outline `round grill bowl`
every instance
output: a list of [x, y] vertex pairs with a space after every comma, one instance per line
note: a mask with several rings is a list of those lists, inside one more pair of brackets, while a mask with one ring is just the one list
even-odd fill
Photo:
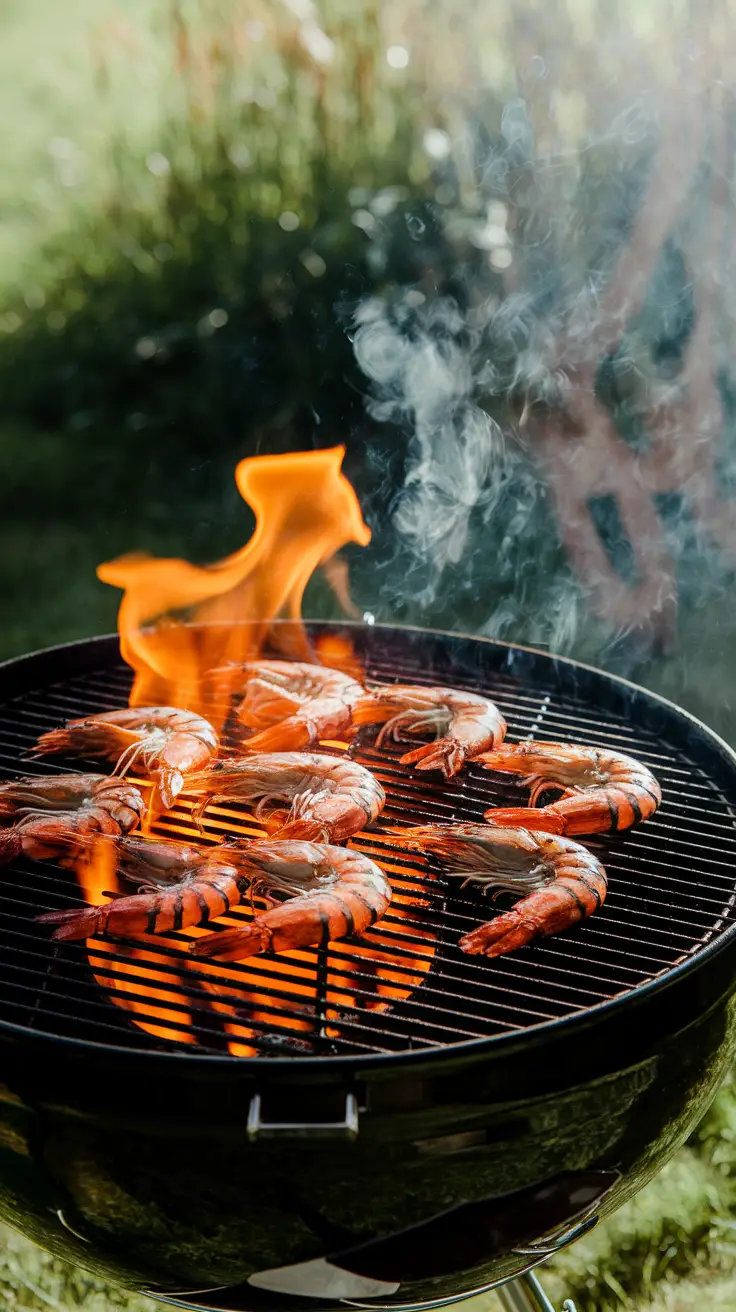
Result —
[[[461, 931], [495, 913], [475, 890], [457, 891], [418, 861], [393, 852], [389, 872], [397, 890], [389, 917], [363, 940], [322, 948], [303, 961], [261, 961], [255, 983], [242, 962], [230, 997], [249, 1057], [230, 1055], [233, 1033], [183, 969], [181, 947], [152, 945], [165, 1016], [150, 1034], [114, 1001], [85, 945], [52, 945], [34, 917], [80, 896], [73, 876], [47, 863], [20, 862], [0, 874], [0, 1216], [59, 1255], [113, 1279], [192, 1306], [251, 1309], [434, 1306], [483, 1289], [528, 1268], [639, 1189], [677, 1148], [707, 1106], [729, 1061], [736, 1029], [731, 999], [736, 958], [736, 758], [727, 746], [685, 712], [627, 683], [570, 661], [495, 642], [409, 629], [313, 625], [312, 634], [349, 636], [371, 680], [449, 684], [490, 694], [508, 717], [510, 741], [528, 736], [605, 746], [637, 756], [653, 768], [665, 792], [659, 815], [638, 830], [594, 843], [609, 872], [610, 896], [602, 910], [575, 930], [494, 962], [464, 957], [456, 947]], [[40, 732], [72, 717], [125, 705], [131, 680], [112, 637], [37, 653], [0, 667], [0, 762], [4, 776], [85, 767], [81, 762], [28, 762], [24, 754]], [[479, 818], [487, 805], [525, 795], [475, 766], [451, 784], [412, 774], [366, 732], [351, 750], [386, 780], [390, 797], [383, 822]], [[377, 858], [390, 857], [378, 825], [355, 842]], [[162, 832], [186, 833], [185, 805], [162, 822]], [[134, 972], [134, 996], [150, 999], [150, 984]], [[258, 991], [259, 1007], [241, 1002], [246, 989]], [[242, 822], [215, 814], [220, 831]]]

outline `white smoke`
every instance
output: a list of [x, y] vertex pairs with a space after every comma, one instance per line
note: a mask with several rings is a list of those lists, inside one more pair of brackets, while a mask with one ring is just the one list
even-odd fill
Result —
[[497, 423], [474, 400], [473, 340], [478, 336], [477, 325], [472, 333], [455, 300], [445, 297], [420, 307], [396, 306], [376, 297], [363, 302], [355, 317], [354, 349], [359, 366], [374, 385], [374, 399], [369, 407], [376, 418], [408, 426], [412, 435], [405, 486], [395, 513], [395, 527], [419, 560], [432, 563], [424, 600], [430, 600], [447, 566], [456, 566], [467, 551], [470, 521], [474, 511], [490, 516], [503, 490], [507, 462], [505, 440]]
[[[734, 109], [718, 77], [729, 42], [697, 24], [652, 25], [650, 37], [635, 37], [616, 7], [598, 5], [598, 18], [611, 17], [611, 41], [599, 38], [619, 76], [579, 58], [576, 43], [556, 16], [540, 26], [541, 10], [512, 26], [514, 76], [486, 105], [480, 75], [443, 129], [428, 132], [435, 200], [422, 211], [432, 231], [403, 262], [405, 285], [365, 301], [353, 316], [355, 358], [370, 383], [369, 412], [409, 440], [404, 486], [391, 511], [403, 566], [408, 548], [416, 568], [394, 570], [387, 601], [426, 610], [426, 619], [575, 654], [590, 660], [638, 662], [658, 650], [674, 653], [686, 601], [714, 595], [736, 566], [736, 405], [732, 363], [736, 321], [734, 269]], [[376, 224], [369, 238], [374, 268], [389, 278], [391, 266], [382, 245], [389, 227]], [[564, 72], [566, 42], [572, 59]]]

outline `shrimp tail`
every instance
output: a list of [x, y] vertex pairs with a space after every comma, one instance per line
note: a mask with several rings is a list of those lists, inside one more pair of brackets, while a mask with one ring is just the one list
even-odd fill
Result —
[[401, 764], [415, 764], [418, 770], [440, 770], [445, 778], [451, 778], [461, 770], [466, 758], [466, 751], [464, 746], [449, 736], [420, 746], [404, 754], [400, 759]]
[[554, 935], [570, 927], [594, 912], [605, 901], [606, 889], [605, 875], [602, 871], [596, 876], [588, 869], [585, 878], [563, 876], [550, 885], [525, 897], [512, 909], [481, 925], [462, 937], [459, 944], [462, 951], [470, 955], [500, 956], [527, 945], [537, 937]]
[[75, 736], [68, 728], [56, 728], [42, 734], [28, 753], [31, 757], [60, 753], [68, 751], [73, 751], [76, 744]]
[[161, 895], [155, 893], [116, 897], [112, 902], [86, 908], [47, 912], [36, 918], [40, 923], [57, 925], [51, 939], [59, 941], [72, 941], [86, 938], [106, 932], [127, 937], [146, 933], [162, 903]]
[[76, 908], [48, 912], [36, 917], [38, 923], [58, 926], [51, 937], [55, 940], [65, 941], [88, 937], [94, 933], [97, 926], [99, 907], [92, 907], [81, 910]]
[[272, 930], [257, 919], [245, 927], [207, 934], [191, 943], [189, 951], [196, 956], [215, 956], [224, 960], [237, 960], [268, 951], [271, 946]]
[[513, 910], [501, 915], [495, 920], [479, 926], [462, 937], [459, 942], [460, 950], [469, 955], [484, 955], [488, 957], [495, 957], [509, 953], [530, 943], [540, 931], [527, 922]]
[[518, 807], [514, 808], [490, 808], [484, 814], [485, 822], [500, 827], [524, 828], [539, 832], [561, 835], [566, 832], [565, 818], [551, 807], [545, 808]]

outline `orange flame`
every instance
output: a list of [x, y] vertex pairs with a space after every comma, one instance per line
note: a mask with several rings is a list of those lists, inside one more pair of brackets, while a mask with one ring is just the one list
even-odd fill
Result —
[[[211, 1009], [223, 1017], [223, 1030], [233, 1038], [228, 1044], [229, 1053], [236, 1056], [253, 1056], [258, 1054], [258, 1048], [242, 1041], [255, 1038], [261, 1027], [274, 1031], [314, 1033], [314, 1013], [316, 996], [314, 959], [307, 952], [293, 951], [270, 960], [258, 957], [249, 959], [246, 968], [234, 969], [222, 964], [212, 964], [199, 959], [189, 961], [190, 967], [202, 976]], [[269, 977], [267, 982], [277, 991], [274, 997], [257, 991], [258, 974]], [[206, 931], [195, 927], [187, 932], [193, 937]], [[242, 1016], [252, 1024], [244, 1023]]]
[[[349, 640], [337, 634], [319, 634], [311, 648], [301, 623], [302, 600], [310, 576], [320, 566], [346, 613], [353, 614], [346, 565], [336, 554], [348, 541], [366, 545], [371, 538], [354, 492], [342, 471], [343, 446], [325, 451], [243, 459], [234, 472], [238, 489], [255, 514], [256, 528], [244, 548], [205, 569], [182, 560], [130, 555], [98, 567], [98, 578], [125, 590], [119, 612], [120, 651], [135, 673], [130, 705], [169, 704], [204, 713], [220, 730], [226, 718], [231, 688], [222, 668], [258, 657], [275, 618], [291, 621], [280, 631], [282, 653], [285, 635], [293, 658], [319, 661], [361, 679], [364, 672]], [[257, 1055], [256, 1037], [264, 1033], [336, 1035], [350, 1008], [378, 1012], [411, 995], [432, 963], [435, 934], [423, 929], [414, 909], [422, 904], [412, 893], [411, 873], [395, 865], [399, 878], [390, 917], [401, 921], [402, 933], [416, 936], [416, 955], [394, 950], [390, 930], [378, 925], [363, 942], [335, 945], [326, 952], [294, 951], [233, 966], [193, 958], [182, 948], [181, 937], [146, 937], [139, 949], [88, 938], [86, 946], [95, 977], [119, 1006], [135, 1014], [134, 1023], [153, 1036], [197, 1044], [200, 1025], [216, 1020], [234, 1056]], [[113, 845], [101, 839], [77, 871], [87, 902], [98, 905], [119, 891]], [[160, 820], [158, 833], [196, 841], [199, 837], [181, 800], [176, 814]], [[259, 831], [239, 812], [212, 809], [209, 825], [247, 836]], [[190, 939], [204, 930], [193, 928], [184, 932]], [[249, 909], [240, 908], [238, 924]]]
[[[195, 1046], [200, 1041], [192, 1026], [206, 1022], [207, 1011], [218, 1018], [231, 1056], [256, 1057], [260, 1048], [252, 1041], [264, 1033], [297, 1037], [321, 1031], [328, 1037], [339, 1037], [345, 1024], [350, 1025], [350, 1011], [359, 1003], [364, 1012], [387, 1012], [393, 1003], [410, 997], [430, 969], [436, 949], [434, 932], [418, 922], [414, 908], [425, 905], [406, 880], [415, 878], [399, 864], [382, 861], [385, 870], [392, 872], [394, 892], [390, 919], [401, 921], [401, 933], [416, 940], [411, 958], [392, 951], [391, 936], [380, 923], [356, 943], [336, 943], [320, 963], [314, 952], [295, 950], [272, 958], [256, 957], [234, 966], [191, 957], [177, 938], [163, 935], [141, 939], [141, 947], [89, 937], [85, 945], [94, 977], [116, 1005], [131, 1013], [134, 1024], [152, 1036]], [[122, 891], [116, 870], [114, 841], [100, 836], [76, 866], [80, 886], [89, 905], [101, 905]], [[188, 939], [209, 931], [194, 926], [182, 932]], [[194, 1002], [181, 989], [187, 986], [201, 995]], [[259, 980], [272, 992], [260, 991]]]
[[[316, 567], [333, 561], [340, 548], [350, 541], [367, 546], [372, 534], [364, 522], [354, 490], [341, 471], [344, 446], [314, 452], [249, 458], [239, 462], [234, 475], [241, 495], [256, 515], [256, 528], [246, 546], [213, 566], [200, 567], [180, 559], [158, 559], [135, 553], [98, 566], [98, 578], [124, 590], [118, 621], [122, 656], [136, 672], [130, 705], [171, 704], [222, 720], [223, 682], [214, 687], [211, 672], [230, 662], [238, 663], [256, 657], [265, 641], [271, 620], [283, 616], [295, 623], [291, 635], [301, 660], [311, 657], [300, 623], [303, 594]], [[346, 592], [345, 572], [331, 565], [339, 592]]]
[[[86, 948], [96, 981], [107, 991], [118, 1006], [135, 1014], [134, 1023], [147, 1033], [170, 1041], [197, 1044], [198, 1040], [192, 1029], [193, 1019], [190, 1002], [177, 986], [187, 983], [186, 974], [192, 971], [208, 993], [206, 1007], [226, 1018], [222, 1029], [240, 1040], [253, 1037], [255, 1031], [231, 1020], [243, 1009], [254, 1022], [274, 1023], [274, 1002], [264, 996], [260, 1005], [271, 1006], [268, 1012], [260, 1013], [258, 995], [243, 989], [244, 975], [236, 969], [192, 959], [183, 952], [181, 944], [172, 937], [160, 935], [146, 940], [147, 947], [135, 947], [93, 938], [86, 940]], [[90, 905], [104, 904], [123, 891], [117, 874], [114, 841], [104, 837], [95, 840], [89, 851], [76, 863], [76, 871], [84, 896]], [[252, 961], [246, 977], [267, 965], [270, 974], [288, 974], [288, 995], [303, 995], [305, 1004], [313, 1002], [315, 994], [313, 982], [301, 983], [294, 965], [296, 961], [308, 962], [310, 969], [305, 978], [314, 975], [313, 964], [304, 952], [295, 952], [285, 961], [265, 962], [261, 960]], [[310, 1031], [313, 1027], [308, 1017], [302, 1020], [290, 1015], [277, 1017], [278, 1028]], [[227, 1046], [233, 1055], [250, 1056], [257, 1054], [257, 1049], [235, 1041]], [[158, 968], [166, 959], [160, 948], [175, 948], [177, 956], [171, 959], [168, 974]], [[188, 938], [207, 931], [203, 929], [193, 928], [185, 932]], [[139, 1017], [150, 1017], [162, 1023], [156, 1024]], [[224, 993], [229, 1001], [218, 1000]]]
[[[97, 982], [107, 990], [111, 990], [117, 1005], [140, 1016], [155, 1017], [167, 1022], [163, 1027], [140, 1020], [135, 1021], [145, 1031], [156, 1036], [190, 1044], [197, 1040], [190, 1030], [191, 1016], [188, 1011], [178, 1009], [186, 1000], [171, 990], [171, 978], [162, 972], [149, 968], [147, 963], [142, 970], [140, 963], [155, 961], [156, 957], [142, 949], [113, 944], [101, 939], [86, 940], [88, 956]], [[91, 905], [105, 904], [121, 891], [116, 868], [115, 846], [112, 840], [100, 837], [94, 844], [89, 854], [85, 854], [76, 864], [76, 873], [86, 900]], [[145, 997], [141, 997], [141, 975], [145, 978]], [[167, 989], [156, 988], [156, 983], [167, 985]], [[114, 956], [114, 962], [105, 960]], [[167, 1007], [160, 1004], [175, 1004]]]

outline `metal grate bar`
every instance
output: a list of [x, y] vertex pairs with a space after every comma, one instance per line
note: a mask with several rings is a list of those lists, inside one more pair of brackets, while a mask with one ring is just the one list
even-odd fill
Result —
[[[624, 714], [608, 712], [562, 673], [539, 677], [493, 666], [493, 651], [472, 670], [459, 661], [422, 661], [419, 649], [397, 634], [368, 645], [368, 681], [443, 684], [488, 692], [509, 720], [509, 743], [533, 736], [542, 740], [584, 743], [629, 753], [650, 766], [661, 781], [666, 799], [658, 815], [638, 831], [589, 841], [609, 872], [609, 895], [603, 909], [570, 933], [492, 961], [463, 955], [457, 943], [463, 932], [495, 914], [497, 907], [472, 889], [463, 890], [420, 857], [386, 842], [385, 826], [465, 819], [478, 820], [490, 805], [525, 805], [529, 793], [511, 777], [472, 766], [450, 783], [400, 767], [401, 746], [376, 751], [373, 730], [361, 731], [350, 751], [383, 781], [390, 798], [378, 825], [353, 841], [357, 848], [385, 865], [396, 892], [387, 916], [360, 939], [331, 943], [326, 950], [228, 964], [220, 980], [189, 954], [186, 933], [144, 940], [145, 962], [131, 959], [141, 940], [54, 945], [34, 919], [41, 911], [84, 903], [73, 875], [48, 863], [22, 861], [0, 875], [0, 1018], [88, 1040], [193, 1053], [237, 1051], [323, 1055], [427, 1049], [495, 1033], [512, 1032], [578, 1012], [630, 990], [669, 969], [736, 920], [736, 832], [730, 799], [702, 761], [691, 760], [678, 742]], [[40, 733], [66, 720], [126, 705], [132, 675], [117, 659], [85, 674], [74, 670], [72, 649], [61, 679], [0, 705], [0, 769], [5, 777], [103, 769], [99, 763], [27, 756]], [[204, 842], [229, 833], [258, 835], [264, 832], [244, 807], [211, 807]], [[154, 829], [163, 836], [203, 841], [191, 822], [191, 803], [185, 796]], [[253, 911], [241, 906], [217, 925], [246, 924]], [[130, 1004], [156, 1008], [160, 1015], [134, 1016]], [[228, 729], [224, 745], [235, 748], [238, 738]], [[127, 992], [118, 991], [123, 971]]]

